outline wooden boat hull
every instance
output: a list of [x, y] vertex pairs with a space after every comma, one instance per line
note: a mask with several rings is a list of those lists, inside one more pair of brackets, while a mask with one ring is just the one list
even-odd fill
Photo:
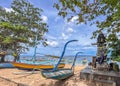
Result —
[[0, 63], [0, 68], [13, 68], [14, 66], [9, 62], [5, 62], [7, 63]]
[[[64, 48], [62, 54], [59, 59], [57, 64], [56, 65], [53, 69], [54, 70], [47, 70], [41, 71], [42, 76], [49, 79], [61, 80], [66, 79], [71, 76], [74, 75], [74, 67], [77, 55], [75, 56], [72, 67], [68, 69], [63, 68], [65, 69], [58, 69], [58, 67], [60, 63], [62, 60], [63, 56], [65, 52], [65, 50], [67, 46], [70, 42], [76, 41], [78, 40], [71, 40], [67, 42], [64, 46]], [[78, 53], [77, 52], [77, 54], [78, 54]]]
[[62, 80], [67, 78], [73, 75], [74, 74], [72, 70], [70, 69], [59, 69], [61, 70], [53, 71], [43, 71], [41, 72], [42, 76], [49, 79]]
[[[54, 67], [54, 65], [40, 65], [30, 64], [24, 63], [12, 62], [13, 66], [17, 68], [28, 69], [45, 69], [43, 70], [53, 69]], [[63, 68], [65, 65], [66, 64], [59, 64], [58, 68]]]

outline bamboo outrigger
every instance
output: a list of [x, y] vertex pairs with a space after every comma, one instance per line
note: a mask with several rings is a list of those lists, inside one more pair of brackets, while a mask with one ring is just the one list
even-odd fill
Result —
[[54, 68], [53, 70], [45, 70], [41, 71], [42, 76], [46, 78], [51, 79], [62, 80], [67, 78], [73, 75], [74, 73], [74, 67], [76, 59], [78, 54], [82, 52], [78, 52], [75, 57], [71, 68], [68, 68], [58, 69], [58, 65], [59, 65], [62, 59], [65, 52], [66, 47], [68, 43], [75, 41], [78, 41], [76, 40], [72, 40], [70, 41], [69, 41], [65, 44], [63, 52], [57, 64]]

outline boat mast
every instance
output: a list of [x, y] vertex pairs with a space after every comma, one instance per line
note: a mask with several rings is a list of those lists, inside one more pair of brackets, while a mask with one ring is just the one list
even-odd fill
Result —
[[[33, 59], [33, 63], [35, 63], [36, 57], [37, 44], [39, 31], [35, 31], [38, 33], [35, 35], [35, 37], [34, 44], [35, 42], [34, 47], [34, 52]], [[38, 23], [39, 23], [39, 22], [38, 21]]]
[[35, 63], [36, 57], [37, 44], [38, 34], [35, 36], [35, 40], [34, 43], [35, 41], [34, 49], [33, 62], [34, 63]]

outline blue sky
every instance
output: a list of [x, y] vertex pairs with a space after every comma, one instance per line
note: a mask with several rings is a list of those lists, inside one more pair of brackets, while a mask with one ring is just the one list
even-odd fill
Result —
[[[41, 53], [41, 55], [47, 54], [56, 55], [60, 56], [64, 45], [67, 41], [75, 39], [80, 40], [77, 42], [75, 42], [68, 45], [65, 55], [75, 55], [76, 53], [76, 52], [80, 51], [85, 52], [82, 54], [91, 55], [95, 55], [96, 53], [96, 46], [91, 45], [91, 43], [95, 43], [97, 41], [94, 39], [91, 40], [90, 37], [92, 36], [92, 32], [96, 30], [98, 28], [94, 25], [92, 26], [86, 25], [82, 23], [78, 25], [75, 24], [75, 20], [77, 19], [77, 16], [73, 17], [73, 19], [68, 23], [66, 20], [68, 19], [63, 19], [62, 17], [57, 15], [58, 11], [54, 8], [53, 9], [53, 5], [55, 1], [56, 0], [27, 0], [36, 7], [43, 9], [44, 12], [42, 14], [43, 21], [47, 23], [49, 27], [48, 28], [49, 32], [44, 35], [44, 37], [48, 39], [48, 42], [46, 43], [50, 44], [46, 47], [43, 47], [42, 44], [38, 45], [37, 52], [37, 53]], [[4, 7], [7, 11], [11, 10], [10, 7], [12, 0], [0, 0], [0, 6]], [[30, 48], [30, 49], [31, 50], [26, 53], [29, 54], [33, 55], [34, 48]]]

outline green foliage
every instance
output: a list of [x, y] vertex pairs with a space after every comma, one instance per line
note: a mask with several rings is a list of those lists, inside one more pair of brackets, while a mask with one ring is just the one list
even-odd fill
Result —
[[[54, 4], [54, 8], [55, 6], [58, 11], [59, 9], [59, 13], [57, 13], [61, 16], [66, 17], [69, 19], [70, 19], [74, 16], [78, 16], [78, 20], [77, 18], [78, 23], [91, 21], [96, 20], [92, 23], [98, 24], [97, 25], [100, 29], [99, 28], [100, 32], [104, 28], [105, 31], [105, 28], [109, 28], [107, 30], [111, 29], [113, 33], [118, 32], [120, 32], [120, 28], [116, 28], [115, 26], [119, 24], [120, 5], [120, 1], [118, 0], [92, 0], [94, 1], [88, 0], [59, 0], [59, 2]], [[106, 19], [104, 20], [97, 20], [96, 18], [100, 17], [101, 15], [106, 17]]]
[[112, 58], [112, 60], [120, 62], [120, 56]]
[[[3, 7], [0, 7], [0, 41], [1, 49], [3, 50], [12, 49], [16, 54], [17, 55], [18, 55], [25, 50], [29, 48], [26, 47], [33, 46], [34, 46], [34, 40], [36, 35], [38, 35], [38, 39], [36, 40], [43, 42], [43, 43], [47, 41], [45, 40], [47, 39], [43, 38], [44, 32], [45, 34], [48, 30], [47, 28], [47, 24], [42, 22], [41, 14], [42, 10], [33, 6], [33, 5], [26, 0], [13, 0], [12, 4], [11, 5], [12, 10], [11, 12], [7, 12]], [[37, 44], [39, 44], [38, 42]]]
[[112, 45], [110, 45], [112, 48], [112, 55], [110, 55], [114, 58], [112, 59], [119, 60], [120, 62], [119, 58], [120, 60], [120, 40], [118, 40], [116, 41], [110, 44]]
[[7, 44], [13, 43], [12, 42], [12, 38], [11, 37], [8, 37], [4, 38], [4, 39], [2, 43]]
[[[107, 42], [110, 48], [113, 48], [114, 44], [118, 39], [120, 36], [119, 37], [120, 31], [120, 0], [59, 0], [58, 2], [54, 4], [54, 7], [58, 10], [59, 10], [58, 16], [59, 15], [65, 17], [69, 20], [67, 21], [71, 21], [71, 20], [74, 16], [78, 16], [77, 23], [78, 24], [82, 23], [83, 21], [86, 25], [88, 22], [91, 23], [90, 25], [96, 24], [98, 28], [99, 29], [94, 32], [93, 33], [93, 37], [91, 38], [96, 38], [99, 33], [102, 32], [106, 32], [107, 34], [106, 38], [106, 42]], [[103, 17], [102, 19], [104, 20], [101, 20], [100, 18]]]

